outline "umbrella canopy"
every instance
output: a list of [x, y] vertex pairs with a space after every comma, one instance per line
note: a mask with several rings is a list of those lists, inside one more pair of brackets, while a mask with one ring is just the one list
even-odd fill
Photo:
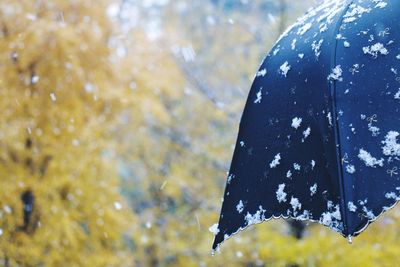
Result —
[[238, 137], [226, 186], [219, 223], [209, 229], [216, 234], [212, 250], [217, 250], [222, 242], [241, 230], [272, 218], [288, 218], [318, 222], [349, 238], [361, 232], [384, 211], [394, 206], [400, 198], [400, 144], [397, 139], [400, 134], [400, 1], [394, 0], [368, 0], [346, 1], [326, 1], [317, 8], [312, 9], [284, 34], [263, 62], [254, 80], [240, 124]]

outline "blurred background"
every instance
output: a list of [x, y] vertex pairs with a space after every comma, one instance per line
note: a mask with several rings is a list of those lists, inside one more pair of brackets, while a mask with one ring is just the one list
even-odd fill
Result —
[[317, 0], [290, 1], [286, 0], [96, 0], [51, 0], [1, 0], [0, 8], [0, 266], [257, 266], [395, 266], [399, 250], [399, 212], [394, 209], [348, 246], [346, 239], [321, 226], [276, 220], [256, 226], [232, 238], [223, 245], [221, 253], [211, 257], [212, 233], [207, 229], [218, 220], [223, 192], [242, 111], [255, 73], [263, 58], [283, 31], [311, 6], [319, 4]]

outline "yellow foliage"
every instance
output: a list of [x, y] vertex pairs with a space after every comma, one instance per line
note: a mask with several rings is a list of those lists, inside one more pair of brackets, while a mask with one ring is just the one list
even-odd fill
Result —
[[121, 84], [109, 59], [110, 54], [107, 44], [112, 26], [104, 14], [107, 1], [98, 1], [95, 6], [83, 1], [66, 2], [62, 1], [3, 1], [0, 5], [0, 19], [2, 26], [0, 41], [0, 107], [3, 112], [0, 121], [0, 171], [2, 175], [0, 197], [0, 265], [14, 266], [104, 266], [128, 264], [133, 262], [123, 238], [129, 231], [134, 219], [118, 191], [118, 177], [113, 165], [116, 161], [112, 154], [115, 146], [109, 136], [107, 124], [112, 123], [121, 105]]

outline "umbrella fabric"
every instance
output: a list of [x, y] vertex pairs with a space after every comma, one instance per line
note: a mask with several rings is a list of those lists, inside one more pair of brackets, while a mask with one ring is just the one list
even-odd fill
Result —
[[316, 8], [312, 9], [283, 35], [260, 66], [249, 94], [240, 124], [238, 137], [227, 181], [219, 223], [209, 229], [216, 235], [212, 249], [217, 250], [222, 242], [248, 226], [279, 217], [318, 222], [338, 232], [346, 237], [356, 236], [384, 211], [395, 205], [400, 198], [400, 145], [398, 138], [400, 130], [400, 2], [396, 0], [360, 0], [356, 1], [327, 1]]

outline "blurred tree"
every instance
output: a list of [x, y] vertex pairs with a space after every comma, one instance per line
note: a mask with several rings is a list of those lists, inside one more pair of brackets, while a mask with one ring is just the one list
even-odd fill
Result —
[[[291, 20], [314, 0], [294, 2], [280, 1], [210, 1], [147, 1], [133, 0], [92, 2], [83, 0], [65, 1], [7, 1], [0, 2], [0, 107], [3, 112], [0, 121], [0, 188], [0, 266], [280, 266], [393, 266], [398, 256], [399, 214], [394, 212], [356, 240], [353, 246], [346, 246], [346, 240], [319, 226], [307, 227], [292, 221], [293, 228], [279, 220], [251, 228], [244, 234], [235, 236], [223, 246], [222, 254], [210, 258], [212, 237], [207, 228], [217, 221], [226, 175], [246, 94], [257, 66], [285, 24]], [[118, 175], [121, 179], [121, 188], [135, 214], [130, 213], [119, 193]], [[285, 19], [280, 19], [279, 2], [287, 2]]]
[[0, 266], [120, 266], [132, 264], [133, 259], [124, 239], [130, 236], [134, 219], [118, 192], [118, 177], [114, 167], [117, 144], [111, 140], [110, 130], [116, 116], [124, 105], [124, 91], [115, 67], [110, 60], [108, 44], [113, 26], [105, 15], [107, 1], [96, 1], [95, 6], [87, 1], [7, 1], [0, 2], [0, 106], [2, 113], [0, 120]]
[[[312, 1], [287, 3], [286, 20], [280, 20], [278, 1], [274, 1], [276, 11], [272, 12], [271, 1], [251, 1], [251, 5], [236, 3], [234, 8], [228, 9], [220, 6], [227, 1], [183, 1], [134, 1], [121, 9], [123, 22], [128, 21], [128, 14], [132, 15], [132, 23], [125, 26], [123, 55], [126, 60], [125, 75], [132, 88], [138, 102], [135, 109], [127, 113], [124, 122], [117, 131], [117, 135], [124, 148], [121, 152], [121, 173], [123, 177], [124, 192], [131, 200], [131, 204], [138, 215], [140, 231], [137, 236], [136, 264], [140, 266], [347, 266], [374, 266], [370, 262], [394, 263], [396, 258], [392, 252], [374, 252], [368, 255], [367, 250], [375, 251], [378, 240], [373, 234], [364, 233], [353, 246], [348, 246], [347, 241], [321, 226], [305, 227], [303, 223], [274, 221], [250, 229], [244, 234], [236, 236], [223, 245], [222, 253], [213, 258], [209, 256], [212, 236], [206, 234], [207, 228], [216, 221], [221, 204], [220, 199], [225, 182], [225, 173], [229, 166], [238, 125], [246, 95], [257, 66], [282, 29], [282, 23], [288, 23]], [[370, 256], [351, 264], [351, 258], [357, 258], [359, 253]], [[389, 217], [393, 228], [399, 216], [395, 213]], [[136, 138], [127, 138], [133, 131]], [[130, 6], [132, 13], [124, 13]], [[147, 104], [142, 102], [150, 96]], [[162, 32], [155, 37], [154, 32]]]
[[[237, 257], [225, 257], [217, 262], [209, 256], [210, 236], [203, 234], [216, 219], [220, 206], [220, 201], [216, 201], [225, 182], [225, 175], [231, 155], [228, 148], [234, 143], [236, 122], [240, 115], [245, 94], [236, 84], [248, 84], [265, 49], [259, 46], [259, 39], [246, 27], [259, 20], [248, 14], [237, 20], [242, 14], [232, 10], [234, 24], [225, 19], [224, 10], [216, 10], [207, 2], [195, 2], [188, 5], [182, 2], [161, 8], [157, 4], [151, 12], [138, 3], [133, 6], [140, 8], [132, 13], [149, 14], [149, 24], [154, 26], [162, 17], [163, 37], [157, 40], [152, 39], [156, 29], [152, 28], [150, 36], [142, 32], [147, 27], [146, 20], [136, 18], [132, 24], [124, 25], [127, 17], [124, 13], [129, 7], [124, 0], [121, 12], [117, 17], [125, 27], [119, 36], [125, 36], [114, 41], [115, 49], [121, 51], [125, 84], [130, 86], [137, 102], [124, 114], [123, 123], [115, 133], [115, 137], [122, 144], [120, 170], [123, 177], [124, 192], [132, 201], [131, 205], [138, 214], [141, 230], [137, 238], [137, 264], [147, 266], [196, 266], [203, 264], [218, 265], [225, 261], [232, 265], [243, 263], [252, 264], [257, 260], [251, 248], [243, 249], [242, 245], [258, 239], [255, 231], [233, 247], [248, 257], [237, 263]], [[269, 38], [261, 37], [270, 47], [276, 32]], [[134, 132], [135, 138], [127, 138]], [[215, 57], [221, 58], [217, 63]], [[221, 21], [213, 23], [213, 19]], [[280, 233], [286, 235], [284, 230]]]

